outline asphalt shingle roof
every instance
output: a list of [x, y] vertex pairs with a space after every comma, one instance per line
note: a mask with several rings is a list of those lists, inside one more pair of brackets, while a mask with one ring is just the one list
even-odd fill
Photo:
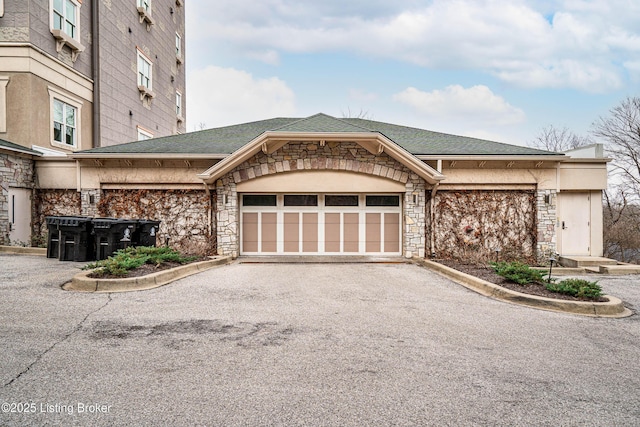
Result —
[[21, 152], [39, 156], [42, 154], [38, 152], [31, 149], [11, 142], [1, 139], [0, 140], [0, 147], [6, 148], [11, 150], [14, 151], [19, 151]]
[[546, 155], [561, 154], [536, 149], [468, 137], [446, 134], [427, 130], [356, 118], [336, 118], [323, 114], [318, 114], [305, 118], [277, 118], [163, 137], [82, 151], [79, 153], [96, 154], [133, 154], [137, 153], [158, 154], [231, 154], [263, 133], [269, 131], [294, 133], [298, 132], [349, 133], [377, 132], [387, 137], [414, 155], [458, 155], [462, 156], [483, 155]]

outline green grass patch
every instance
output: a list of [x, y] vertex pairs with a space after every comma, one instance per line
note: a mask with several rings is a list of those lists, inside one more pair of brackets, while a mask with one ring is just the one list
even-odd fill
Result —
[[158, 265], [168, 262], [183, 264], [191, 262], [198, 258], [191, 256], [186, 256], [171, 248], [167, 247], [130, 247], [128, 248], [119, 250], [107, 259], [88, 264], [84, 269], [97, 269], [94, 273], [97, 276], [126, 276], [128, 272], [137, 268], [145, 264]]
[[592, 282], [582, 279], [566, 279], [558, 283], [549, 283], [545, 285], [547, 290], [558, 293], [570, 295], [580, 298], [598, 299], [602, 294], [602, 289], [596, 282]]

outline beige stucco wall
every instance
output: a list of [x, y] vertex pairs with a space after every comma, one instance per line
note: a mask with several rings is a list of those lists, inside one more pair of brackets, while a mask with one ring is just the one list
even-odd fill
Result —
[[242, 193], [261, 192], [306, 192], [317, 193], [338, 192], [342, 193], [347, 192], [359, 193], [364, 192], [388, 192], [399, 193], [405, 191], [406, 184], [377, 176], [367, 175], [343, 171], [326, 171], [313, 170], [309, 171], [299, 171], [265, 176], [237, 184], [237, 191]]
[[75, 150], [92, 148], [92, 117], [93, 85], [92, 81], [58, 62], [27, 46], [17, 47], [1, 46], [0, 51], [0, 74], [9, 79], [6, 88], [6, 132], [0, 133], [0, 137], [29, 148], [34, 145], [68, 152], [73, 151], [66, 147], [51, 144], [51, 131], [52, 123], [49, 88], [81, 104], [80, 113], [79, 145]]
[[560, 165], [559, 174], [560, 190], [605, 190], [607, 187], [607, 172], [606, 163], [565, 163]]
[[471, 185], [487, 185], [496, 186], [497, 190], [505, 186], [536, 186], [541, 190], [557, 188], [556, 173], [556, 168], [550, 168], [541, 169], [531, 168], [523, 169], [514, 167], [499, 169], [495, 168], [491, 169], [479, 168], [468, 169], [444, 167], [442, 171], [446, 178], [441, 184], [443, 187], [454, 188], [460, 188]]
[[67, 160], [50, 160], [38, 159], [35, 164], [36, 174], [36, 187], [42, 189], [60, 189], [77, 190], [77, 174], [75, 161]]
[[215, 161], [205, 160], [193, 160], [189, 161], [181, 160], [101, 160], [102, 167], [92, 160], [82, 160], [79, 167], [80, 185], [81, 189], [117, 188], [183, 188], [187, 186], [191, 188], [203, 188], [203, 183], [196, 175], [209, 167]]

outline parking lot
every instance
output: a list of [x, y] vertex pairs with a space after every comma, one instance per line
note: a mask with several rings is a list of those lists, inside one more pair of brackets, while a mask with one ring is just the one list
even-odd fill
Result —
[[[417, 265], [400, 263], [313, 264], [244, 264], [238, 261], [153, 290], [128, 293], [90, 294], [67, 292], [59, 289], [82, 265], [37, 257], [0, 255], [0, 425], [149, 425], [218, 425], [222, 426], [291, 425], [355, 426], [372, 425], [506, 425], [620, 426], [640, 424], [640, 318], [636, 315], [622, 319], [596, 318], [542, 311], [495, 301], [472, 292]], [[604, 277], [596, 276], [606, 292], [623, 299], [633, 309], [640, 307], [640, 276]]]

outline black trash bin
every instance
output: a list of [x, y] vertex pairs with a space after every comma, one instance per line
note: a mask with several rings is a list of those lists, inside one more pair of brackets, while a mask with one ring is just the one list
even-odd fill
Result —
[[91, 218], [85, 217], [58, 217], [59, 242], [58, 240], [59, 248], [58, 256], [61, 261], [71, 261], [82, 262], [89, 261], [94, 259], [92, 229]]
[[59, 240], [60, 242], [59, 223], [60, 217], [56, 216], [47, 216], [45, 218], [48, 229], [47, 252], [47, 258], [58, 258], [59, 254]]
[[134, 234], [137, 228], [137, 221], [133, 220], [114, 218], [94, 218], [92, 221], [96, 259], [101, 260], [106, 259], [119, 249], [123, 249], [134, 244], [133, 240]]
[[161, 221], [149, 220], [144, 219], [140, 219], [138, 222], [138, 226], [134, 234], [134, 246], [149, 246], [156, 247], [158, 229]]

